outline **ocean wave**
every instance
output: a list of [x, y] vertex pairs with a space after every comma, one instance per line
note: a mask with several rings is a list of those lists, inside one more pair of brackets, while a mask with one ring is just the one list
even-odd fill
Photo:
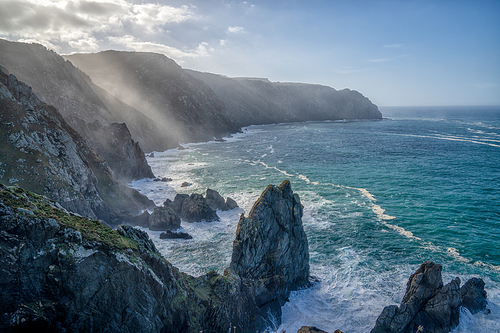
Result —
[[[457, 141], [473, 143], [478, 144], [491, 146], [500, 148], [500, 144], [496, 144], [487, 142], [482, 142], [486, 140], [480, 141], [469, 138], [450, 136], [442, 135], [444, 134], [438, 135], [427, 135], [407, 134], [394, 134], [392, 135], [403, 136], [412, 137], [427, 138], [444, 140], [453, 141]], [[486, 139], [489, 141], [490, 141], [490, 139]]]

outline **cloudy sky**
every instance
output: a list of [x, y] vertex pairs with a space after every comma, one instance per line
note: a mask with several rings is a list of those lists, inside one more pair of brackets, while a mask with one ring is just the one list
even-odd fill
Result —
[[197, 0], [189, 1], [157, 0], [0, 0], [0, 37], [13, 41], [38, 42], [62, 54], [81, 52], [95, 52], [108, 49], [158, 52], [167, 55], [186, 68], [233, 76], [267, 77], [272, 81], [318, 83], [340, 89], [347, 88], [358, 90], [379, 106], [410, 105], [500, 105], [500, 0], [344, 0], [259, 0], [251, 1]]

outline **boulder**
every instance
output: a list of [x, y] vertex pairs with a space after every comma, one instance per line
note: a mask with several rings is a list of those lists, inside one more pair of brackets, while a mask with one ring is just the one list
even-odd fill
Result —
[[206, 193], [206, 197], [205, 195], [207, 205], [212, 209], [215, 210], [219, 209], [222, 210], [227, 210], [226, 205], [224, 199], [217, 191], [207, 188]]
[[214, 210], [210, 208], [207, 204], [205, 199], [202, 195], [198, 194], [192, 194], [183, 201], [180, 215], [182, 219], [188, 222], [198, 222], [203, 221], [208, 222], [215, 221], [219, 221], [220, 219]]
[[156, 207], [153, 212], [150, 216], [149, 221], [149, 229], [158, 231], [171, 230], [175, 230], [180, 228], [181, 221], [179, 217], [171, 208], [167, 207]]
[[[399, 307], [394, 305], [385, 307], [377, 320], [376, 324], [370, 333], [412, 333], [420, 331], [424, 328], [426, 333], [448, 333], [459, 324], [459, 309], [461, 304], [463, 304], [463, 294], [468, 295], [474, 295], [481, 294], [481, 283], [475, 280], [467, 282], [462, 294], [460, 287], [460, 279], [456, 278], [443, 287], [442, 277], [441, 276], [442, 266], [429, 261], [422, 264], [410, 278], [407, 284], [406, 292]], [[484, 281], [482, 287], [484, 291]], [[476, 288], [477, 292], [472, 291]]]
[[238, 205], [236, 201], [229, 197], [227, 197], [225, 203], [227, 210], [231, 210], [238, 207]]
[[224, 211], [231, 210], [237, 207], [238, 207], [237, 203], [232, 199], [228, 197], [226, 200], [216, 191], [211, 189], [207, 189], [205, 199], [206, 197], [206, 202], [211, 209], [216, 210], [218, 209]]
[[168, 230], [165, 232], [160, 234], [160, 239], [191, 239], [194, 238], [190, 235], [186, 233], [182, 232], [173, 232], [169, 230]]

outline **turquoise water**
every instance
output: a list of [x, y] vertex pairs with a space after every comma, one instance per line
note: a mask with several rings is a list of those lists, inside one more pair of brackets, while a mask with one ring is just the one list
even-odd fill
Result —
[[[227, 141], [187, 145], [188, 149], [183, 151], [174, 150], [158, 153], [148, 160], [157, 176], [174, 178], [170, 184], [142, 180], [132, 184], [159, 204], [175, 195], [175, 191], [182, 193], [202, 192], [208, 187], [235, 198], [242, 208], [220, 214], [222, 221], [214, 223], [183, 223], [182, 228], [195, 236], [192, 241], [162, 241], [154, 231], [149, 233], [167, 259], [184, 271], [196, 275], [215, 269], [221, 272], [229, 263], [236, 225], [240, 214], [248, 211], [265, 187], [289, 179], [305, 207], [303, 220], [309, 243], [311, 258], [311, 273], [320, 278], [320, 282], [310, 289], [293, 293], [290, 302], [283, 307], [283, 323], [279, 328], [270, 323], [270, 328], [294, 332], [303, 325], [314, 325], [327, 331], [368, 332], [385, 305], [400, 303], [409, 276], [423, 261], [430, 260], [442, 264], [445, 284], [458, 275], [464, 282], [473, 275], [485, 279], [492, 314], [471, 316], [465, 310], [461, 315], [462, 324], [455, 332], [500, 332], [500, 108], [392, 108], [381, 111], [387, 119], [371, 122], [318, 122], [252, 126]], [[180, 188], [182, 181], [193, 183], [190, 187]]]

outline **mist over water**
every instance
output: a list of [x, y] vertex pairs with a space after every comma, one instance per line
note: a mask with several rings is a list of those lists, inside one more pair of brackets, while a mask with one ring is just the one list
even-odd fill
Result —
[[[222, 221], [211, 223], [182, 223], [182, 230], [194, 236], [193, 240], [159, 240], [159, 232], [148, 231], [158, 248], [170, 262], [188, 274], [199, 275], [215, 268], [220, 274], [229, 264], [236, 227], [240, 213], [247, 213], [266, 186], [289, 179], [305, 207], [303, 220], [309, 243], [312, 274], [321, 280], [311, 288], [293, 293], [289, 301], [283, 308], [283, 323], [279, 328], [293, 333], [303, 325], [313, 325], [327, 331], [369, 332], [384, 306], [400, 303], [409, 277], [423, 261], [431, 260], [443, 265], [443, 282], [447, 283], [458, 275], [463, 282], [475, 275], [485, 279], [491, 315], [461, 313], [461, 325], [455, 332], [500, 332], [500, 167], [500, 108], [480, 109], [446, 108], [436, 109], [395, 109], [383, 114], [391, 119], [373, 122], [313, 122], [250, 127], [224, 142], [212, 142], [186, 145], [189, 149], [182, 151], [174, 150], [158, 153], [148, 160], [156, 176], [173, 178], [172, 182], [166, 183], [141, 180], [132, 184], [159, 204], [178, 193], [202, 193], [209, 187], [236, 200], [241, 208], [219, 214]], [[180, 186], [185, 180], [193, 185], [184, 189]]]

